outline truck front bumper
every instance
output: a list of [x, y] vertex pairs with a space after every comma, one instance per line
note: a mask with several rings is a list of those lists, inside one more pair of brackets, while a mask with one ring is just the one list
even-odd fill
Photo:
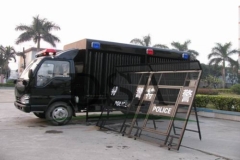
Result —
[[22, 111], [27, 113], [31, 112], [31, 106], [28, 104], [22, 104], [16, 101], [15, 100], [14, 104], [16, 108]]

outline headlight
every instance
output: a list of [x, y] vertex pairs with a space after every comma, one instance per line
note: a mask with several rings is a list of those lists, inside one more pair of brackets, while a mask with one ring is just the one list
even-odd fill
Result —
[[21, 99], [21, 103], [24, 104], [28, 104], [29, 102], [29, 98], [31, 97], [27, 94], [26, 94], [22, 96]]

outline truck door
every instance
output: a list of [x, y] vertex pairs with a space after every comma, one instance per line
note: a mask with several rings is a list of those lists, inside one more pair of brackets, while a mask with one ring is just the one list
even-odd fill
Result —
[[37, 72], [35, 77], [35, 81], [34, 85], [31, 89], [31, 104], [34, 105], [38, 105], [39, 107], [43, 107], [44, 105], [48, 105], [51, 100], [53, 100], [57, 98], [61, 99], [64, 98], [69, 98], [71, 94], [71, 83], [70, 68], [70, 64], [68, 61], [54, 60], [45, 60], [40, 66]]

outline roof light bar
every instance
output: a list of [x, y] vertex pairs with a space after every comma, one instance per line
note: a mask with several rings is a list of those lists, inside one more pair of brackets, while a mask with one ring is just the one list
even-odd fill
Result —
[[99, 42], [92, 42], [91, 45], [92, 48], [96, 49], [100, 49], [100, 45], [101, 46]]
[[189, 59], [189, 54], [185, 53], [183, 53], [182, 56], [183, 59]]
[[36, 57], [49, 56], [50, 55], [51, 56], [56, 55], [56, 50], [54, 49], [46, 49], [44, 50], [43, 50], [37, 53], [36, 56]]
[[146, 49], [146, 54], [151, 55], [155, 54], [154, 53], [153, 49]]

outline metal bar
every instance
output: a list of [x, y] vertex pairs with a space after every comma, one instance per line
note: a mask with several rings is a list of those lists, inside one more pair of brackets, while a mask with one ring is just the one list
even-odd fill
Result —
[[172, 119], [171, 118], [170, 122], [168, 129], [168, 132], [166, 133], [168, 133], [164, 143], [166, 145], [167, 142], [170, 135], [170, 134], [173, 124], [174, 118], [175, 120], [176, 112], [177, 112], [179, 103], [178, 103], [180, 98], [180, 94], [182, 90], [182, 87], [179, 91], [177, 99], [175, 104], [174, 111], [173, 113], [175, 114], [171, 117]]
[[198, 116], [195, 104], [194, 107], [194, 109], [197, 123], [198, 130], [199, 136], [200, 141], [202, 137], [201, 138], [201, 133], [200, 128]]
[[140, 103], [139, 104], [136, 112], [135, 113], [134, 117], [130, 126], [129, 131], [127, 134], [130, 135], [132, 131], [134, 125], [136, 121], [136, 119], [139, 113], [141, 106], [141, 105], [143, 101], [144, 94], [146, 91], [146, 89], [149, 84], [151, 80], [152, 74], [150, 74], [148, 78], [148, 81], [144, 88], [140, 99]]
[[167, 136], [168, 134], [165, 132], [158, 131], [154, 129], [150, 128], [140, 128], [144, 131], [148, 131], [156, 134], [163, 135]]
[[[127, 111], [127, 114], [125, 118], [121, 127], [120, 132], [122, 132], [122, 129], [124, 133], [126, 129], [126, 128], [125, 124], [127, 119], [128, 114], [132, 106], [133, 101], [134, 103], [134, 97], [131, 102]], [[142, 74], [138, 81], [138, 85], [140, 83], [143, 77], [143, 74]], [[135, 98], [135, 94], [136, 94], [135, 92], [134, 96]], [[123, 127], [125, 126], [125, 128]], [[137, 125], [138, 125], [138, 124], [137, 123]], [[123, 129], [124, 128], [124, 131]]]
[[[185, 130], [194, 132], [198, 132], [200, 131], [189, 129], [186, 128]], [[178, 127], [175, 126], [174, 128], [181, 129], [182, 129], [184, 128]]]
[[[157, 85], [158, 88], [163, 88], [170, 89], [168, 88], [173, 89], [180, 89], [184, 86], [177, 86], [163, 85]], [[130, 86], [138, 86], [138, 84], [125, 84], [123, 85]], [[151, 85], [150, 84], [150, 86], [151, 86]]]
[[[187, 126], [187, 123], [189, 119], [192, 108], [192, 106], [193, 98], [192, 98], [190, 103], [188, 104], [190, 104], [188, 110], [186, 117], [186, 121], [185, 122], [181, 133], [180, 136], [177, 147], [177, 150], [179, 150], [183, 137]], [[194, 88], [194, 93], [196, 94], [197, 87], [200, 79], [201, 73], [200, 71], [199, 74], [196, 86]]]
[[[86, 50], [86, 55], [88, 58], [88, 65], [89, 63], [88, 68], [87, 74], [90, 75], [91, 73], [91, 68], [92, 64], [91, 66], [91, 61], [92, 57], [91, 59], [92, 51]], [[89, 79], [88, 81], [86, 77], [84, 81], [86, 82], [87, 80], [87, 94], [85, 95], [90, 95], [89, 90], [90, 90], [89, 86], [90, 88], [90, 82]]]
[[[153, 105], [153, 101], [152, 100], [147, 113], [143, 123], [142, 130], [143, 128], [147, 129], [146, 125], [147, 125], [148, 118], [151, 110], [152, 110]], [[153, 100], [154, 98], [155, 100], [156, 94], [151, 95], [153, 96]], [[155, 126], [155, 128], [156, 128], [156, 127]]]
[[198, 72], [201, 70], [181, 70], [179, 71], [152, 71], [138, 72], [120, 72], [123, 73], [131, 73], [138, 74], [142, 74], [151, 73], [149, 74], [153, 73], [155, 74], [156, 73], [179, 73], [194, 72]]

